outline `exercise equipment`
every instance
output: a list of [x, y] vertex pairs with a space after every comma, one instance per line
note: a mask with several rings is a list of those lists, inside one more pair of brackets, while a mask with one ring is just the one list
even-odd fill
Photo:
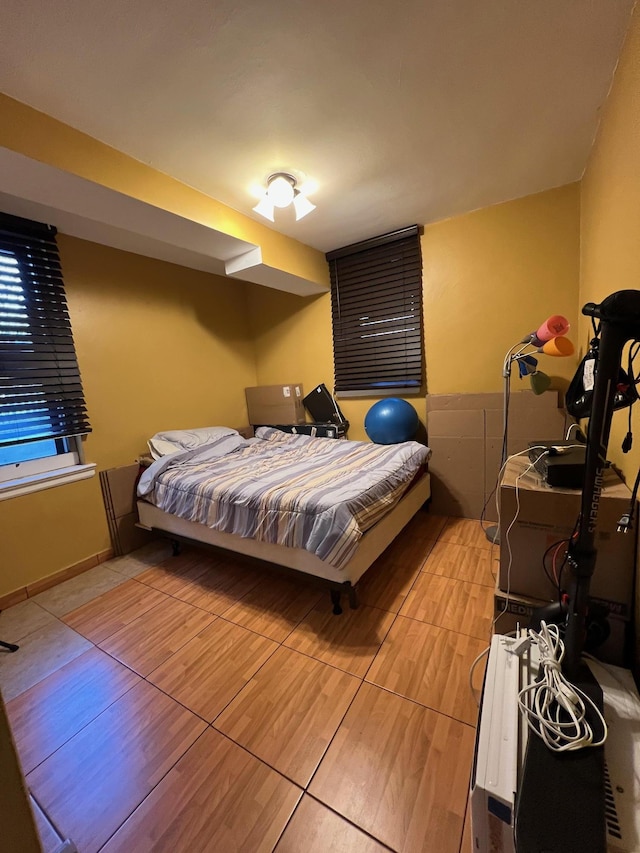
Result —
[[370, 408], [365, 417], [364, 427], [367, 435], [374, 443], [386, 445], [407, 441], [413, 438], [418, 428], [419, 420], [415, 409], [405, 400], [391, 397], [378, 401]]

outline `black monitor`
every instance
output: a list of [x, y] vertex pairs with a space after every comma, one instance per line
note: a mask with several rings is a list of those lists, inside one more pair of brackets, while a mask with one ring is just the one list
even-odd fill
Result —
[[307, 395], [303, 399], [303, 403], [306, 409], [310, 414], [314, 421], [322, 423], [330, 422], [339, 424], [346, 421], [333, 397], [327, 388], [324, 384], [320, 384]]

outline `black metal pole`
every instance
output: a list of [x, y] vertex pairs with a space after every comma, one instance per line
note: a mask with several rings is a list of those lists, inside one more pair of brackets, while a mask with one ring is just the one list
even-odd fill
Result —
[[588, 429], [584, 481], [581, 503], [581, 511], [576, 538], [569, 544], [569, 564], [571, 572], [568, 619], [565, 640], [565, 656], [563, 667], [569, 678], [576, 677], [584, 642], [590, 583], [596, 563], [595, 535], [616, 389], [623, 350], [627, 341], [640, 337], [640, 291], [628, 290], [615, 292], [599, 305], [588, 303], [581, 313], [599, 319], [601, 323], [601, 338], [599, 348], [599, 357]]

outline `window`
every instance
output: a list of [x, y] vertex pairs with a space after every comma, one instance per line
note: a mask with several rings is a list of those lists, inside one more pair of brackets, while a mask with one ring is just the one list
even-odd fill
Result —
[[0, 213], [0, 499], [92, 475], [95, 466], [82, 464], [80, 436], [90, 431], [68, 313], [54, 227]]
[[331, 252], [326, 255], [330, 268], [335, 375], [335, 392], [346, 396], [366, 393], [377, 395], [419, 391], [423, 383], [422, 280], [422, 266], [419, 227], [414, 226]]

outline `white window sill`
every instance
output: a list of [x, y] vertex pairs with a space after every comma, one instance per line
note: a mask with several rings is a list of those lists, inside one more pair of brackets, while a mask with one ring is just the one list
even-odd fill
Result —
[[92, 477], [95, 473], [96, 463], [76, 465], [47, 472], [7, 481], [0, 483], [0, 501], [28, 494], [34, 492], [85, 479]]

